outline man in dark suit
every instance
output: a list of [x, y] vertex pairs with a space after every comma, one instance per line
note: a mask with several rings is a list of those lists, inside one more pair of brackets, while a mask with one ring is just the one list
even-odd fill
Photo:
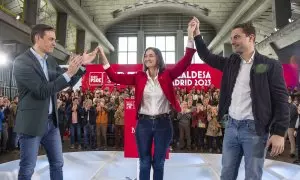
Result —
[[45, 24], [39, 24], [32, 28], [31, 37], [33, 46], [15, 59], [13, 73], [15, 77], [19, 93], [19, 101], [16, 119], [15, 131], [20, 134], [20, 166], [18, 178], [24, 180], [29, 180], [33, 174], [38, 154], [39, 145], [42, 144], [46, 151], [50, 166], [50, 178], [57, 180], [63, 179], [63, 175], [62, 171], [63, 163], [62, 148], [60, 135], [58, 125], [57, 101], [56, 96], [58, 92], [69, 86], [73, 86], [85, 72], [83, 65], [90, 63], [95, 57], [97, 52], [97, 48], [91, 53], [87, 54], [86, 52], [81, 56], [77, 55], [70, 58], [68, 70], [65, 72], [59, 67], [54, 58], [47, 54], [52, 52], [56, 44], [55, 29]]
[[284, 148], [284, 136], [289, 126], [289, 116], [288, 95], [283, 76], [281, 63], [260, 54], [255, 49], [255, 41], [256, 33], [252, 23], [245, 23], [236, 25], [231, 32], [231, 41], [234, 52], [230, 57], [224, 57], [213, 54], [208, 50], [200, 34], [198, 19], [194, 18], [197, 22], [197, 27], [194, 33], [195, 42], [198, 54], [203, 61], [214, 68], [218, 69], [223, 72], [221, 87], [219, 106], [219, 119], [222, 119], [224, 115], [228, 114], [228, 120], [226, 124], [223, 146], [222, 167], [221, 180], [235, 180], [237, 177], [242, 156], [244, 156], [245, 164], [245, 179], [249, 179], [261, 180], [265, 156], [268, 146], [272, 147], [270, 155], [275, 156], [283, 152]]

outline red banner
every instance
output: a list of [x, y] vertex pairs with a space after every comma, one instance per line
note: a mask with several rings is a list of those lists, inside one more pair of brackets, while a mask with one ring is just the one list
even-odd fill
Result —
[[124, 114], [124, 125], [125, 123], [124, 130], [124, 136], [125, 134], [124, 141], [124, 156], [127, 157], [137, 158], [138, 156], [136, 141], [135, 136], [136, 121], [137, 123], [136, 116], [136, 111], [134, 103], [135, 101], [132, 99], [125, 99], [124, 102], [124, 109], [125, 107]]
[[[202, 87], [207, 88], [212, 84], [219, 89], [221, 80], [222, 74], [219, 70], [212, 68], [206, 64], [192, 64], [181, 76], [174, 80], [173, 85], [179, 87], [187, 87], [187, 89], [191, 89], [194, 85], [196, 89], [200, 89]], [[126, 86], [116, 84], [110, 81], [103, 69], [102, 65], [88, 65], [86, 68], [87, 72], [84, 76], [82, 80], [82, 86], [83, 90], [89, 89], [92, 90], [99, 86], [112, 88], [116, 85], [119, 88], [125, 88]], [[117, 73], [133, 74], [143, 69], [142, 64], [130, 65], [126, 65], [112, 64], [112, 66]], [[171, 68], [175, 65], [167, 65], [167, 68]]]

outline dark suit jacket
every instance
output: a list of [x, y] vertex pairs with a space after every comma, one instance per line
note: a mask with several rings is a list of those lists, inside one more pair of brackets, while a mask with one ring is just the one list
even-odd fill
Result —
[[48, 65], [49, 81], [46, 78], [39, 62], [32, 52], [28, 50], [16, 58], [14, 62], [13, 71], [19, 93], [19, 100], [16, 121], [15, 131], [18, 133], [23, 133], [28, 135], [37, 136], [42, 136], [45, 131], [47, 126], [48, 114], [50, 98], [52, 99], [53, 109], [53, 113], [55, 113], [54, 123], [56, 127], [58, 122], [57, 103], [57, 93], [67, 87], [75, 85], [80, 78], [85, 72], [81, 70], [78, 71], [77, 74], [72, 77], [70, 82], [68, 84], [63, 75], [64, 71], [59, 67], [54, 58], [53, 59], [50, 55], [47, 60]]
[[83, 122], [83, 126], [87, 125], [88, 121], [87, 122], [88, 115], [88, 111], [89, 111], [89, 117], [89, 121], [91, 125], [95, 125], [96, 123], [96, 108], [92, 106], [90, 109], [91, 110], [87, 110], [84, 108], [83, 111], [84, 115]]

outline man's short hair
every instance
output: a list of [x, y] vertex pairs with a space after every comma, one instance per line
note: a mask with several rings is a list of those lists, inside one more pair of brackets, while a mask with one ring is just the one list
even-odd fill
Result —
[[54, 31], [56, 30], [52, 27], [48, 25], [44, 24], [39, 24], [35, 25], [32, 29], [31, 34], [31, 40], [34, 45], [35, 43], [35, 36], [38, 35], [39, 35], [42, 39], [45, 34], [45, 31]]
[[233, 27], [233, 29], [241, 28], [243, 31], [247, 36], [252, 35], [256, 36], [256, 32], [255, 28], [250, 20], [249, 22], [238, 24]]

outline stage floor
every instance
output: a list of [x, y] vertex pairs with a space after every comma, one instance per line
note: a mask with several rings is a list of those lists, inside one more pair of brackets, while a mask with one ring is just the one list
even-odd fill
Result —
[[[64, 180], [134, 180], [137, 176], [137, 159], [125, 159], [123, 156], [123, 152], [107, 151], [88, 151], [84, 152], [80, 152], [64, 153]], [[219, 178], [221, 167], [221, 155], [215, 154], [185, 153], [171, 153], [169, 160], [166, 160], [165, 169], [165, 180], [218, 180]], [[300, 166], [282, 162], [269, 160], [266, 159], [264, 171], [263, 180], [299, 180], [300, 174]], [[0, 164], [0, 180], [13, 180], [17, 179], [18, 166], [19, 161], [18, 160]], [[34, 175], [32, 180], [45, 180], [49, 179], [49, 168], [47, 158], [46, 156], [40, 156], [37, 162]], [[238, 180], [244, 180], [244, 163], [241, 164]]]

